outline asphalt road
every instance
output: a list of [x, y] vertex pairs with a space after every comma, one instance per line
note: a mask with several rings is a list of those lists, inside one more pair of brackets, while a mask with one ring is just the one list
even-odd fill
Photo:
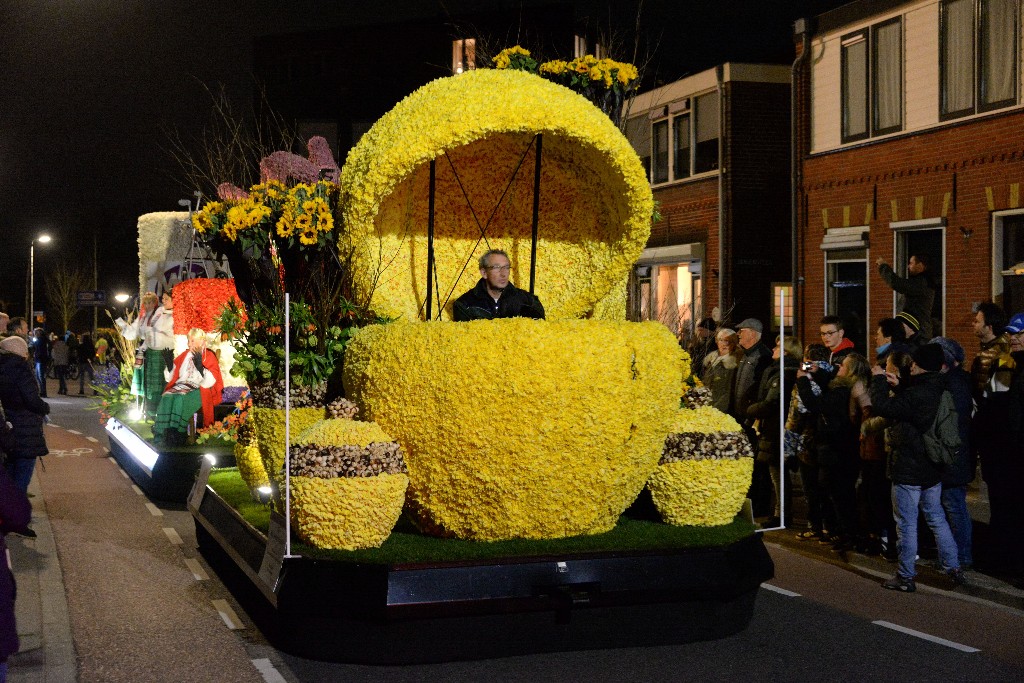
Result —
[[[169, 663], [140, 677], [138, 665], [113, 652], [84, 648], [77, 642], [81, 673], [105, 671], [111, 680], [226, 680], [253, 672], [209, 670], [207, 679], [194, 679], [194, 669], [183, 662], [212, 646], [222, 649], [218, 662], [249, 662], [265, 681], [373, 681], [484, 680], [577, 681], [781, 680], [788, 681], [853, 680], [1024, 681], [1024, 612], [968, 596], [920, 585], [916, 594], [898, 594], [881, 589], [879, 577], [866, 576], [768, 544], [776, 566], [776, 578], [760, 591], [752, 623], [745, 632], [717, 641], [676, 646], [571, 652], [420, 666], [382, 667], [323, 663], [290, 656], [272, 648], [228, 589], [197, 553], [193, 520], [187, 511], [157, 505], [162, 515], [154, 525], [151, 511], [141, 507], [138, 523], [176, 530], [183, 543], [175, 547], [182, 563], [204, 569], [192, 585], [170, 586], [167, 602], [229, 606], [236, 619], [221, 617], [229, 638], [180, 640], [165, 645], [183, 649], [160, 659]], [[85, 409], [86, 399], [51, 397], [54, 424], [106, 441], [94, 411]], [[96, 591], [88, 576], [64, 570], [71, 611], [78, 602], [75, 593]], [[161, 625], [161, 632], [189, 632], [195, 609], [168, 611], [183, 621]], [[124, 557], [152, 552], [152, 547], [118, 547]], [[131, 482], [118, 476], [125, 495], [131, 494]], [[127, 632], [147, 625], [127, 623], [120, 628]], [[139, 534], [129, 534], [124, 543], [134, 543]], [[182, 671], [175, 671], [173, 661], [182, 661]], [[59, 550], [63, 541], [55, 530]]]

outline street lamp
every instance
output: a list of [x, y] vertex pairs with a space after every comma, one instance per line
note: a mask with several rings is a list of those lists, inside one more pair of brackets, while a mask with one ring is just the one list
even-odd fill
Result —
[[49, 243], [52, 238], [47, 234], [42, 234], [31, 241], [30, 250], [30, 270], [29, 274], [30, 282], [30, 289], [29, 314], [30, 328], [35, 328], [34, 307], [34, 249], [36, 242], [43, 244]]

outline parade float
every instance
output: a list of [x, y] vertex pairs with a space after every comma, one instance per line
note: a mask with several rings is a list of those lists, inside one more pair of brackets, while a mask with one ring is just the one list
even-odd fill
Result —
[[[246, 377], [253, 399], [234, 448], [237, 468], [204, 463], [188, 500], [201, 550], [280, 648], [316, 659], [385, 663], [437, 661], [559, 650], [675, 643], [726, 636], [747, 626], [760, 582], [770, 578], [774, 567], [751, 522], [738, 516], [750, 481], [752, 449], [735, 421], [707, 406], [700, 391], [685, 393], [690, 361], [669, 331], [657, 323], [625, 322], [625, 279], [648, 239], [654, 202], [640, 160], [611, 120], [589, 100], [559, 83], [569, 65], [548, 65], [549, 80], [511, 69], [480, 70], [428, 83], [401, 102], [362, 137], [340, 170], [315, 138], [306, 157], [283, 152], [264, 159], [262, 183], [247, 190], [228, 185], [192, 219], [200, 235], [229, 261], [239, 295], [219, 315], [216, 329], [233, 341], [233, 373]], [[509, 253], [513, 281], [542, 300], [548, 317], [452, 322], [452, 301], [478, 281], [477, 259], [491, 248]], [[595, 83], [616, 84], [623, 65], [581, 62]]]

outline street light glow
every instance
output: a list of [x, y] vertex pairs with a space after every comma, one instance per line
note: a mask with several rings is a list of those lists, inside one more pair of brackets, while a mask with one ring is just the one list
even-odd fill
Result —
[[43, 234], [39, 236], [38, 236], [36, 240], [40, 243], [48, 243], [50, 242], [52, 238], [47, 234]]
[[118, 303], [123, 304], [127, 302], [130, 298], [130, 295], [125, 293], [117, 293], [114, 298]]

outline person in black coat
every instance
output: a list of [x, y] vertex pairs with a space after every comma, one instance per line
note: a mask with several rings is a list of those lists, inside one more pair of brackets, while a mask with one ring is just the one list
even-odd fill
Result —
[[545, 312], [538, 298], [527, 291], [515, 287], [510, 281], [510, 261], [505, 251], [492, 249], [485, 253], [479, 260], [481, 278], [475, 287], [459, 297], [453, 304], [453, 316], [455, 321], [467, 321], [479, 319], [522, 317], [541, 319], [545, 318]]
[[[772, 364], [767, 367], [761, 379], [755, 401], [747, 407], [747, 417], [753, 419], [758, 438], [756, 465], [766, 464], [774, 490], [774, 515], [767, 523], [767, 527], [777, 527], [782, 520], [782, 478], [788, 474], [779, 464], [779, 455], [782, 436], [780, 429], [780, 400], [785, 400], [785, 415], [789, 412], [789, 403], [802, 357], [802, 345], [797, 337], [787, 337], [783, 340], [777, 339], [772, 354]], [[779, 356], [783, 357], [784, 371], [781, 386], [779, 380]], [[790, 487], [786, 485], [786, 506], [789, 510]]]
[[23, 338], [11, 336], [0, 341], [0, 401], [13, 428], [9, 446], [5, 451], [6, 459], [5, 466], [11, 478], [22, 492], [26, 492], [34, 470], [36, 459], [48, 453], [43, 430], [44, 418], [49, 412], [50, 406], [40, 398], [38, 386], [28, 359], [28, 347]]
[[886, 589], [908, 592], [915, 591], [918, 512], [922, 513], [936, 540], [941, 564], [957, 586], [963, 583], [963, 571], [960, 567], [957, 547], [941, 504], [941, 473], [926, 454], [923, 435], [935, 421], [941, 395], [945, 387], [945, 377], [940, 373], [944, 360], [943, 348], [937, 344], [927, 344], [914, 351], [911, 382], [904, 388], [900, 382], [891, 396], [885, 373], [875, 366], [870, 388], [872, 404], [877, 414], [892, 421], [888, 431], [890, 447], [890, 468], [898, 536], [898, 567], [895, 575], [881, 585]]
[[5, 468], [0, 468], [0, 680], [5, 680], [7, 658], [19, 651], [19, 644], [15, 620], [15, 582], [13, 574], [7, 564], [7, 549], [4, 536], [9, 533], [23, 533], [27, 528], [31, 514], [31, 506], [25, 493], [18, 489], [8, 475]]
[[973, 568], [973, 522], [967, 504], [967, 485], [975, 479], [976, 459], [973, 455], [970, 441], [971, 419], [973, 404], [970, 375], [961, 367], [965, 357], [964, 349], [954, 340], [943, 337], [935, 337], [930, 341], [943, 347], [944, 363], [942, 373], [946, 381], [946, 388], [952, 396], [958, 419], [958, 429], [961, 443], [954, 464], [941, 471], [942, 491], [941, 501], [957, 546], [961, 568], [965, 570]]

